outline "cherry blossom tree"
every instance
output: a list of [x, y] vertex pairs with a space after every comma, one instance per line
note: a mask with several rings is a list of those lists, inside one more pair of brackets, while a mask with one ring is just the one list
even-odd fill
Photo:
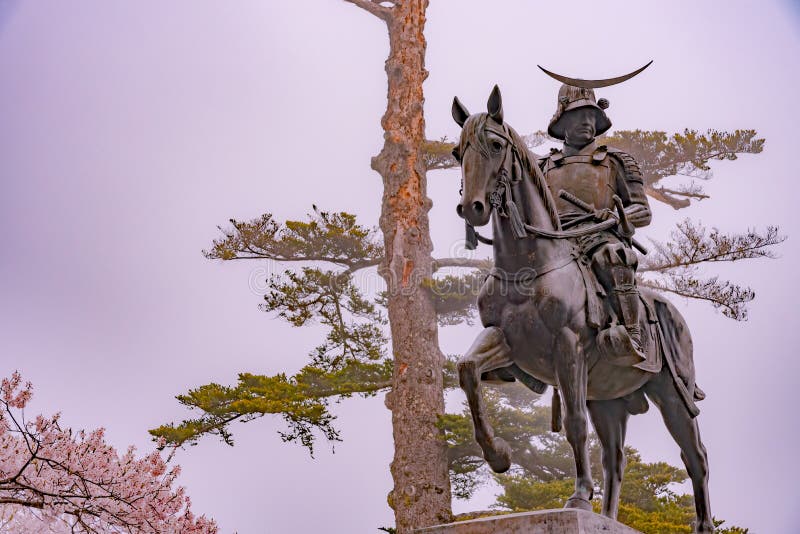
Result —
[[32, 420], [26, 420], [24, 409], [32, 397], [32, 383], [24, 383], [20, 374], [16, 372], [0, 382], [0, 532], [161, 533], [179, 533], [204, 534], [217, 532], [217, 523], [202, 516], [196, 517], [190, 509], [190, 500], [183, 487], [173, 487], [180, 472], [179, 466], [169, 467], [158, 450], [139, 458], [133, 446], [121, 455], [105, 441], [103, 428], [89, 432], [62, 427], [59, 414], [48, 417], [39, 414]]

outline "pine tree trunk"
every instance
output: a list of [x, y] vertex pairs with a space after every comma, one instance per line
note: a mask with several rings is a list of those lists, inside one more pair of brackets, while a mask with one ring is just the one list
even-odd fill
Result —
[[382, 175], [384, 186], [380, 224], [385, 239], [385, 259], [380, 271], [389, 286], [388, 312], [391, 328], [394, 363], [392, 390], [387, 396], [386, 405], [392, 412], [395, 453], [391, 468], [394, 486], [388, 500], [395, 513], [397, 532], [406, 534], [415, 528], [446, 522], [451, 518], [449, 477], [445, 443], [437, 426], [438, 417], [444, 413], [442, 374], [444, 358], [438, 346], [437, 318], [432, 298], [420, 284], [431, 277], [433, 264], [428, 214], [431, 204], [426, 191], [426, 170], [420, 149], [425, 136], [423, 108], [423, 83], [428, 74], [424, 65], [426, 44], [423, 32], [428, 0], [409, 0], [395, 4], [387, 20], [390, 39], [390, 51], [386, 66], [388, 81], [388, 106], [382, 120], [385, 142], [383, 149], [372, 161], [372, 167]]

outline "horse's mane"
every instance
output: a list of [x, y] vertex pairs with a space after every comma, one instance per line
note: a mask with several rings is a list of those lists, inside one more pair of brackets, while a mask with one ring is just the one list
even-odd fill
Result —
[[[544, 176], [535, 159], [522, 138], [514, 129], [506, 124], [505, 128], [509, 135], [518, 155], [523, 168], [531, 178], [544, 204], [554, 228], [561, 230], [559, 217], [555, 202], [546, 183]], [[478, 151], [485, 157], [489, 157], [490, 153], [486, 139], [485, 131], [489, 116], [488, 113], [479, 113], [468, 118], [464, 124], [459, 145], [459, 152], [463, 154], [465, 148], [464, 144], [465, 140], [472, 138], [476, 143]]]
[[543, 173], [537, 163], [535, 158], [520, 135], [511, 127], [507, 126], [511, 138], [516, 149], [524, 169], [531, 178], [537, 190], [543, 201], [551, 222], [556, 230], [561, 230], [560, 220], [555, 202], [546, 181]]

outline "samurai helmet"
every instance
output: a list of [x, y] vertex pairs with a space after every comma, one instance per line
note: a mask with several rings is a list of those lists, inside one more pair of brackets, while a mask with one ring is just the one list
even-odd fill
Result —
[[549, 124], [548, 129], [548, 134], [557, 139], [564, 140], [565, 134], [562, 119], [565, 113], [580, 108], [588, 107], [594, 110], [596, 118], [596, 135], [600, 135], [608, 130], [612, 124], [604, 111], [609, 105], [609, 100], [602, 98], [597, 102], [593, 89], [563, 84], [559, 90], [557, 107], [556, 111]]
[[548, 134], [557, 139], [564, 140], [564, 130], [561, 120], [566, 112], [583, 107], [589, 107], [596, 111], [596, 135], [600, 135], [605, 132], [611, 127], [611, 123], [604, 111], [610, 106], [607, 99], [603, 98], [596, 100], [594, 89], [618, 84], [635, 76], [652, 64], [652, 60], [642, 67], [628, 74], [614, 78], [599, 80], [586, 80], [566, 77], [549, 71], [540, 66], [538, 67], [549, 76], [563, 83], [559, 91], [557, 109], [548, 127]]

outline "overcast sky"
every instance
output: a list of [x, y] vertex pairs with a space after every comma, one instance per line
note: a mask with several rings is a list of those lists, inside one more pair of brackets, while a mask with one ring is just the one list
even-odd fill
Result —
[[[279, 219], [304, 217], [312, 205], [357, 213], [364, 224], [377, 224], [382, 180], [368, 165], [383, 143], [379, 121], [386, 105], [384, 62], [388, 47], [385, 26], [374, 17], [340, 0], [206, 2], [36, 1], [0, 0], [0, 347], [0, 377], [18, 368], [36, 387], [33, 410], [63, 413], [63, 421], [77, 428], [107, 427], [109, 440], [121, 449], [133, 442], [143, 453], [151, 448], [146, 429], [188, 416], [172, 397], [207, 382], [234, 383], [238, 372], [294, 372], [320, 339], [320, 328], [294, 329], [258, 310], [257, 280], [281, 266], [241, 262], [224, 264], [205, 260], [201, 254], [229, 218], [249, 219], [269, 210]], [[757, 294], [748, 323], [736, 323], [702, 303], [675, 301], [693, 331], [699, 385], [707, 392], [699, 422], [710, 459], [713, 514], [762, 534], [796, 533], [800, 518], [796, 500], [797, 395], [798, 266], [797, 103], [800, 11], [789, 1], [564, 2], [432, 0], [428, 11], [426, 105], [427, 137], [458, 136], [449, 109], [455, 94], [474, 112], [482, 110], [494, 83], [502, 88], [506, 120], [521, 133], [544, 129], [555, 108], [558, 83], [539, 73], [536, 63], [574, 77], [603, 78], [623, 74], [653, 59], [655, 64], [631, 82], [596, 92], [612, 102], [608, 112], [616, 129], [755, 129], [767, 140], [764, 153], [712, 164], [715, 177], [704, 186], [711, 197], [680, 212], [653, 201], [654, 222], [641, 234], [661, 240], [685, 216], [730, 232], [777, 224], [790, 239], [778, 248], [781, 258], [723, 265], [709, 272], [752, 286]], [[177, 456], [196, 511], [217, 518], [224, 533], [368, 533], [393, 522], [386, 502], [392, 449], [390, 416], [380, 397], [348, 400], [335, 407], [344, 440], [334, 451], [322, 441], [314, 460], [300, 446], [281, 444], [279, 417], [233, 427], [235, 448], [209, 438]], [[432, 231], [438, 257], [458, 248], [464, 227], [455, 215], [459, 172], [454, 170], [429, 173]], [[678, 450], [654, 410], [632, 420], [628, 441], [649, 461], [665, 460], [681, 466]], [[480, 326], [448, 328], [440, 336], [446, 353], [463, 353]], [[490, 488], [455, 510], [483, 509], [494, 501]]]

